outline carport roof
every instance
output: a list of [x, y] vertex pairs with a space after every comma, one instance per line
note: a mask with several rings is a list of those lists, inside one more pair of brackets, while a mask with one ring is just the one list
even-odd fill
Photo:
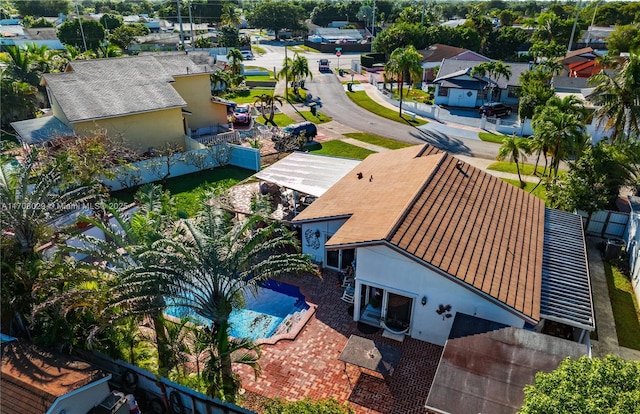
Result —
[[361, 161], [343, 158], [316, 155], [300, 152], [294, 152], [283, 159], [266, 168], [255, 175], [259, 179], [307, 194], [319, 197], [358, 165]]
[[587, 330], [595, 330], [595, 325], [588, 264], [581, 217], [572, 213], [546, 208], [545, 215], [540, 314], [542, 318], [551, 320]]
[[14, 122], [11, 125], [20, 137], [23, 143], [29, 145], [40, 144], [57, 137], [64, 136], [74, 135], [74, 131], [54, 116], [45, 116], [43, 117], [37, 118]]

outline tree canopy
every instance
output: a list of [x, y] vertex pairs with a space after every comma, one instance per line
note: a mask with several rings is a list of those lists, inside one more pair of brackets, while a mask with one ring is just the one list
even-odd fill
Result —
[[623, 360], [610, 355], [603, 358], [591, 358], [584, 356], [577, 360], [565, 359], [556, 370], [549, 373], [537, 373], [534, 384], [525, 387], [525, 401], [518, 414], [545, 414], [554, 413], [597, 414], [636, 414], [640, 403], [640, 362]]
[[14, 1], [13, 4], [21, 15], [25, 16], [27, 15], [39, 17], [46, 17], [57, 16], [61, 13], [66, 14], [69, 9], [71, 4], [69, 0], [22, 0], [18, 1]]
[[[82, 20], [82, 29], [81, 31], [79, 19], [72, 19], [74, 20], [69, 20], [62, 24], [58, 31], [58, 37], [62, 43], [76, 47], [84, 50], [84, 42], [85, 40], [87, 50], [95, 50], [101, 45], [105, 38], [106, 32], [104, 28], [100, 23], [93, 20]], [[84, 31], [84, 41], [82, 34]]]
[[272, 30], [276, 33], [283, 29], [298, 29], [300, 26], [300, 21], [304, 18], [305, 13], [303, 8], [293, 3], [287, 2], [282, 2], [268, 1], [258, 5], [252, 12], [248, 13], [246, 17], [249, 24], [253, 27]]

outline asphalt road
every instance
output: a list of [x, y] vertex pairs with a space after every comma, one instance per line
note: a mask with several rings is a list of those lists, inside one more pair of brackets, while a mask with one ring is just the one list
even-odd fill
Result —
[[[307, 92], [312, 94], [315, 101], [321, 111], [337, 122], [363, 132], [371, 133], [409, 143], [428, 143], [440, 149], [450, 153], [483, 158], [495, 159], [499, 145], [474, 139], [466, 139], [451, 133], [451, 126], [446, 128], [446, 132], [437, 130], [437, 125], [432, 124], [429, 131], [422, 130], [407, 123], [406, 125], [380, 117], [365, 110], [354, 104], [346, 95], [340, 79], [332, 73], [319, 73], [315, 61], [321, 58], [329, 58], [332, 62], [332, 66], [337, 65], [337, 58], [331, 55], [316, 53], [300, 53], [308, 59], [313, 78], [306, 80], [305, 85]], [[261, 66], [280, 68], [284, 57], [284, 48], [270, 45], [266, 46], [261, 46], [268, 52], [251, 63]], [[347, 68], [348, 62], [360, 55], [343, 55], [341, 59], [341, 67]], [[438, 123], [432, 119], [431, 123]]]

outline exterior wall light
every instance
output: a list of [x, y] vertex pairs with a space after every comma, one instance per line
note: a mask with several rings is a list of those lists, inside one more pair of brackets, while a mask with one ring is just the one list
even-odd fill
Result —
[[427, 303], [427, 297], [425, 296], [423, 296], [421, 300], [421, 303], [424, 307]]

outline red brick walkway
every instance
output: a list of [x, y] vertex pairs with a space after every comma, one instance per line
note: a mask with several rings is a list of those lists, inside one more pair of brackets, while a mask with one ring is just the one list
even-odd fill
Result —
[[[337, 276], [326, 272], [323, 280], [310, 277], [282, 280], [300, 287], [308, 302], [319, 304], [316, 313], [294, 341], [281, 341], [274, 345], [264, 345], [261, 359], [262, 373], [256, 382], [251, 370], [244, 366], [236, 370], [241, 376], [243, 387], [249, 391], [270, 398], [277, 397], [290, 400], [298, 400], [307, 397], [316, 399], [332, 397], [342, 402], [348, 402], [359, 413], [405, 414], [412, 413], [425, 413], [424, 405], [443, 347], [408, 338], [402, 343], [382, 337], [382, 330], [374, 334], [364, 334], [358, 330], [357, 325], [348, 313], [349, 304], [340, 300], [342, 289], [337, 284]], [[399, 364], [391, 378], [386, 382], [379, 374], [339, 361], [338, 358], [351, 333], [399, 348], [402, 354]]]

